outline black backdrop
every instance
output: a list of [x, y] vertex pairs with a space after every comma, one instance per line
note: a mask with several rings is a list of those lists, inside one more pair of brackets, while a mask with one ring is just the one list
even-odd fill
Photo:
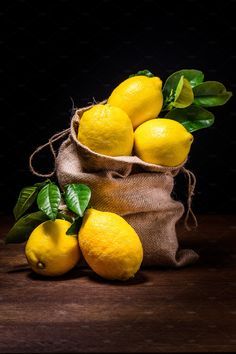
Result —
[[[236, 48], [235, 43], [236, 23], [233, 16], [236, 12], [236, 1], [213, 2], [207, 7], [206, 2], [191, 0], [179, 1], [174, 4], [168, 1], [143, 0], [129, 1], [96, 0], [74, 1], [67, 0], [47, 1], [18, 0], [1, 2], [0, 20], [1, 30], [1, 117], [0, 121], [1, 141], [0, 161], [1, 169], [1, 213], [7, 213], [11, 211], [21, 187], [40, 180], [31, 175], [28, 168], [28, 157], [37, 146], [45, 142], [53, 134], [69, 126], [73, 99], [76, 106], [83, 106], [94, 99], [98, 101], [107, 97], [113, 88], [130, 74], [142, 69], [148, 69], [165, 80], [170, 73], [183, 68], [194, 68], [202, 70], [205, 74], [205, 80], [221, 80], [228, 89], [234, 92], [236, 87]], [[216, 122], [211, 128], [196, 132], [189, 160], [187, 165], [197, 176], [197, 188], [193, 206], [197, 213], [234, 213], [236, 209], [236, 198], [235, 179], [236, 175], [235, 156], [235, 96], [226, 106], [214, 108]], [[176, 182], [176, 198], [184, 199], [187, 195], [183, 177], [179, 176]], [[38, 167], [49, 170], [52, 162], [47, 153], [43, 153], [37, 164]]]

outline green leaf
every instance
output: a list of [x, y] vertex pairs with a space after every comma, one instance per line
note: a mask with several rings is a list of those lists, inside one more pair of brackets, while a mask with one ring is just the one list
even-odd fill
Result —
[[36, 183], [33, 185], [38, 187], [38, 189], [42, 189], [46, 184], [51, 183], [50, 179], [46, 179], [45, 181], [37, 183]]
[[38, 194], [37, 201], [38, 208], [46, 214], [51, 220], [55, 220], [57, 216], [59, 204], [61, 199], [61, 194], [59, 189], [57, 185], [53, 183], [49, 183], [42, 188]]
[[178, 99], [183, 88], [184, 82], [184, 78], [183, 74], [180, 78], [180, 79], [176, 88], [175, 95], [175, 101], [177, 101], [177, 99]]
[[192, 104], [194, 99], [192, 88], [188, 80], [183, 77], [185, 76], [181, 76], [180, 80], [176, 89], [174, 102], [170, 104], [170, 108], [172, 108], [172, 106], [178, 108], [184, 108]]
[[48, 220], [48, 218], [45, 213], [39, 211], [24, 216], [18, 220], [10, 230], [6, 236], [5, 241], [5, 243], [21, 243], [26, 241], [29, 237], [31, 233], [34, 229], [36, 227], [43, 222], [47, 220]]
[[200, 129], [206, 128], [210, 126], [214, 123], [214, 116], [212, 113], [205, 109], [201, 107], [193, 105], [190, 106], [182, 109], [177, 108], [173, 109], [167, 113], [165, 117], [175, 120], [181, 123], [189, 132], [193, 132]]
[[78, 237], [78, 233], [82, 224], [83, 218], [79, 217], [77, 217], [69, 228], [66, 233], [68, 235], [73, 235], [77, 237]]
[[[188, 93], [192, 96], [190, 89], [191, 88], [197, 85], [203, 81], [204, 77], [203, 73], [201, 71], [192, 69], [185, 69], [176, 72], [169, 76], [166, 81], [163, 87], [164, 107], [164, 109], [170, 109], [174, 106], [173, 104], [176, 100], [176, 94], [178, 98], [178, 96], [180, 92], [180, 89], [182, 89], [181, 85], [183, 84], [184, 86], [184, 90], [183, 95], [185, 95], [185, 93], [186, 89]], [[188, 94], [189, 98], [188, 100], [190, 103], [190, 97]], [[181, 103], [180, 103], [181, 107], [183, 107]], [[186, 106], [184, 103], [184, 108]], [[187, 82], [188, 80], [189, 84]]]
[[68, 221], [72, 223], [73, 223], [74, 219], [72, 217], [61, 212], [57, 213], [57, 219], [60, 219]]
[[168, 96], [171, 90], [172, 89], [176, 89], [176, 88], [181, 77], [182, 76], [190, 82], [191, 87], [196, 87], [194, 86], [198, 85], [203, 82], [204, 78], [204, 74], [201, 71], [193, 69], [185, 69], [175, 72], [168, 77], [163, 87], [163, 94]]
[[38, 191], [38, 187], [34, 186], [27, 186], [29, 187], [24, 187], [20, 192], [18, 199], [14, 208], [13, 211], [14, 216], [17, 221], [23, 214], [24, 214], [26, 210], [28, 210], [35, 200], [37, 196]]
[[91, 197], [91, 192], [90, 188], [86, 185], [82, 184], [69, 184], [65, 186], [65, 192], [64, 196], [67, 207], [72, 211], [81, 217], [83, 216], [84, 212], [87, 207]]
[[198, 85], [203, 82], [204, 78], [204, 76], [203, 72], [198, 70], [192, 69], [182, 69], [184, 70], [180, 70], [178, 73], [184, 76], [189, 82], [192, 88]]
[[136, 74], [132, 74], [128, 77], [141, 76], [154, 77], [154, 73], [153, 75], [149, 70], [145, 69], [145, 70], [138, 71]]
[[225, 86], [221, 83], [216, 81], [206, 81], [197, 86], [193, 88], [194, 96], [194, 103], [201, 106], [206, 107], [210, 107], [223, 105], [229, 100], [232, 95], [232, 93], [226, 90]]
[[20, 192], [18, 199], [14, 208], [13, 211], [14, 216], [17, 221], [30, 207], [31, 207], [35, 200], [37, 196], [39, 190], [49, 182], [50, 182], [50, 180], [46, 180], [46, 181], [38, 183], [36, 183], [32, 186], [28, 186], [23, 188]]

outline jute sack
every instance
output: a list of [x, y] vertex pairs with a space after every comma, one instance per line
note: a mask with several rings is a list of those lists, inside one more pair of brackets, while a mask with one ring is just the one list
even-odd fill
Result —
[[[91, 188], [92, 192], [91, 204], [93, 208], [103, 211], [109, 211], [121, 215], [135, 229], [141, 240], [144, 250], [144, 258], [143, 265], [154, 265], [180, 267], [195, 262], [199, 256], [192, 250], [186, 249], [179, 250], [175, 227], [176, 223], [184, 213], [184, 204], [172, 199], [171, 195], [174, 184], [174, 178], [184, 166], [179, 166], [174, 168], [159, 166], [147, 163], [134, 156], [111, 157], [98, 154], [78, 142], [77, 136], [79, 125], [79, 121], [83, 112], [91, 106], [76, 110], [71, 122], [69, 136], [62, 144], [56, 157], [56, 173], [58, 181], [61, 187], [68, 183], [85, 183]], [[54, 139], [60, 137], [59, 133]]]
[[[135, 156], [110, 157], [102, 155], [92, 151], [78, 141], [77, 136], [79, 125], [79, 121], [84, 111], [92, 107], [90, 106], [75, 111], [70, 128], [52, 137], [49, 142], [36, 150], [30, 159], [30, 165], [32, 172], [40, 176], [49, 177], [54, 173], [43, 175], [36, 173], [32, 166], [32, 157], [41, 149], [49, 144], [55, 159], [55, 169], [58, 181], [62, 189], [67, 183], [83, 183], [89, 186], [92, 191], [91, 204], [93, 208], [103, 211], [113, 212], [120, 215], [135, 229], [141, 240], [144, 251], [143, 267], [153, 265], [179, 267], [194, 263], [198, 258], [197, 253], [189, 249], [179, 249], [175, 226], [177, 221], [181, 218], [184, 212], [183, 204], [171, 198], [174, 182], [174, 177], [182, 170], [187, 173], [190, 180], [189, 188], [188, 215], [191, 210], [191, 198], [194, 188], [191, 184], [191, 172], [185, 169], [182, 165], [174, 168], [161, 166], [147, 163]], [[69, 137], [62, 143], [57, 156], [51, 144], [69, 133]]]

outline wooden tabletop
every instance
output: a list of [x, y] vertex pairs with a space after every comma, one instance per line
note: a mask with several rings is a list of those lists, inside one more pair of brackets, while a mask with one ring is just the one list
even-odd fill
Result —
[[[0, 353], [92, 352], [236, 352], [236, 216], [198, 216], [199, 226], [196, 232], [185, 232], [180, 224], [178, 228], [182, 247], [191, 247], [200, 253], [200, 260], [194, 265], [177, 270], [156, 268], [142, 269], [133, 280], [126, 282], [110, 282], [103, 280], [87, 269], [76, 268], [63, 277], [55, 279], [45, 279], [31, 273], [24, 256], [24, 245], [0, 244]], [[8, 229], [13, 219], [5, 218], [0, 230], [2, 235]]]

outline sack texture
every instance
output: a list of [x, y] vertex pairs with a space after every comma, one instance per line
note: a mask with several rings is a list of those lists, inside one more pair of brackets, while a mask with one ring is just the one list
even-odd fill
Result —
[[135, 156], [109, 157], [94, 152], [80, 143], [77, 138], [79, 122], [83, 112], [90, 107], [76, 110], [71, 122], [70, 136], [62, 144], [56, 159], [56, 170], [58, 181], [61, 187], [68, 183], [83, 183], [88, 185], [92, 191], [91, 205], [95, 209], [117, 213], [123, 217], [135, 229], [141, 240], [144, 250], [143, 266], [156, 265], [178, 267], [193, 263], [198, 259], [198, 255], [192, 250], [179, 248], [175, 227], [176, 223], [184, 213], [184, 208], [183, 204], [172, 199], [171, 194], [174, 184], [174, 176], [178, 174], [182, 166], [171, 168], [147, 163]]

